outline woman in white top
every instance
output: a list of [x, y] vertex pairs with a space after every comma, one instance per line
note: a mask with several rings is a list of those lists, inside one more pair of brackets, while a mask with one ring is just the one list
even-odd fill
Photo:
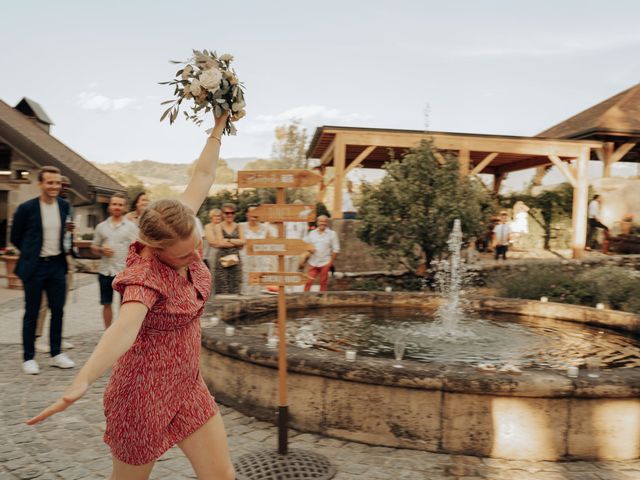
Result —
[[[249, 272], [270, 271], [277, 271], [276, 264], [276, 257], [260, 255], [247, 255], [244, 248], [241, 253], [243, 255], [242, 294], [245, 295], [252, 295], [259, 294], [261, 289], [261, 285], [249, 285]], [[247, 212], [247, 222], [240, 224], [245, 240], [264, 239], [273, 237], [271, 230], [268, 225], [259, 221], [257, 216], [251, 212], [257, 208], [254, 206], [250, 206]]]

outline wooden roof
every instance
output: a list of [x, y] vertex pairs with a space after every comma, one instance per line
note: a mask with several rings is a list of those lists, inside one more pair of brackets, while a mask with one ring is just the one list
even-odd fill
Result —
[[[505, 173], [550, 164], [549, 155], [556, 155], [562, 159], [573, 158], [580, 147], [601, 148], [601, 142], [566, 140], [549, 140], [530, 137], [509, 136], [427, 131], [331, 126], [323, 126], [317, 128], [307, 152], [307, 158], [323, 159], [324, 166], [331, 165], [333, 156], [325, 154], [331, 147], [337, 134], [342, 134], [345, 138], [346, 157], [345, 161], [346, 165], [355, 160], [370, 144], [376, 147], [361, 164], [366, 168], [381, 168], [384, 163], [394, 158], [401, 158], [412, 147], [418, 144], [421, 139], [432, 138], [437, 148], [442, 151], [450, 150], [456, 152], [462, 148], [468, 149], [470, 153], [470, 167], [473, 168], [479, 164], [491, 153], [497, 153], [494, 159], [477, 173]], [[369, 136], [369, 142], [349, 142], [349, 138], [359, 137]], [[374, 138], [378, 143], [370, 143]]]
[[591, 139], [608, 142], [614, 142], [617, 146], [623, 143], [633, 142], [637, 144], [635, 148], [625, 155], [624, 161], [631, 162], [640, 162], [640, 83], [626, 90], [615, 95], [569, 118], [538, 134], [538, 138]]
[[127, 190], [121, 184], [38, 126], [24, 114], [0, 100], [0, 140], [35, 162], [38, 166], [51, 165], [58, 167], [64, 175], [70, 179], [73, 189], [88, 201], [92, 201], [98, 194], [108, 196], [116, 192], [123, 192]]

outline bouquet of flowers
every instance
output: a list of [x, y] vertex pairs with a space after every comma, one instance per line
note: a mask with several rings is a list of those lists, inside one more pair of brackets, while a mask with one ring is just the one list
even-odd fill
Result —
[[171, 104], [160, 117], [161, 122], [167, 117], [172, 125], [178, 116], [181, 103], [186, 100], [193, 100], [191, 107], [191, 112], [183, 111], [184, 116], [198, 125], [202, 124], [204, 115], [212, 110], [215, 117], [219, 117], [226, 111], [231, 112], [223, 133], [230, 135], [236, 135], [236, 129], [233, 123], [245, 116], [244, 86], [237, 78], [235, 70], [230, 67], [234, 57], [229, 54], [217, 55], [216, 52], [204, 50], [203, 51], [193, 50], [194, 56], [185, 62], [171, 61], [185, 66], [176, 72], [176, 79], [159, 84], [175, 86], [174, 94], [177, 98], [163, 102], [162, 105]]

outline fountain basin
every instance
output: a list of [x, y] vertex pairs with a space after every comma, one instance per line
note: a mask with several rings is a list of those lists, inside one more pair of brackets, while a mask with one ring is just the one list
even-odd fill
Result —
[[[495, 372], [482, 372], [471, 366], [408, 362], [403, 369], [394, 368], [390, 359], [360, 357], [353, 363], [344, 361], [344, 354], [288, 346], [289, 380], [289, 407], [292, 428], [378, 445], [513, 459], [542, 460], [577, 459], [634, 459], [640, 457], [640, 372], [636, 369], [603, 370], [599, 378], [588, 378], [583, 373], [575, 380], [556, 370], [530, 370], [518, 375]], [[264, 338], [239, 334], [232, 337], [224, 337], [224, 325], [203, 328], [202, 373], [211, 390], [221, 402], [261, 419], [274, 421], [277, 408], [277, 352], [266, 347]], [[640, 330], [640, 316], [562, 304], [485, 297], [471, 300], [477, 311], [497, 311], [591, 324], [638, 334]], [[332, 292], [325, 294], [299, 294], [288, 297], [288, 309], [308, 309], [344, 306], [434, 308], [441, 300], [435, 295], [392, 292]], [[225, 305], [215, 313], [226, 322], [241, 325], [276, 309], [276, 298], [260, 298]]]

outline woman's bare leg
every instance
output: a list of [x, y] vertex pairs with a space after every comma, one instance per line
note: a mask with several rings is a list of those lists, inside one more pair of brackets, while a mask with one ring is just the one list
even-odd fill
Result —
[[181, 442], [177, 444], [188, 458], [199, 480], [235, 480], [235, 473], [230, 458], [226, 434], [221, 414], [218, 412], [201, 427]]
[[147, 480], [153, 468], [155, 461], [142, 465], [130, 465], [120, 461], [113, 457], [112, 456], [113, 470], [109, 479], [110, 480]]

